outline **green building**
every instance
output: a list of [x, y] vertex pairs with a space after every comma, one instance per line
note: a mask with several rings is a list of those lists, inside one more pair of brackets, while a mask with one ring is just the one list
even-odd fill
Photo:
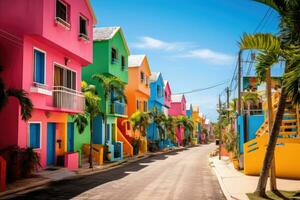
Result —
[[105, 99], [102, 85], [91, 78], [95, 74], [102, 74], [106, 76], [114, 76], [118, 78], [126, 84], [128, 83], [128, 62], [129, 50], [122, 31], [121, 27], [106, 27], [104, 28], [94, 28], [93, 58], [93, 64], [83, 68], [82, 75], [82, 79], [88, 83], [96, 86], [97, 92], [101, 98], [101, 110], [105, 115], [107, 120], [106, 125], [107, 131], [107, 135], [105, 135], [104, 123], [103, 116], [98, 116], [94, 121], [93, 134], [93, 144], [100, 144], [108, 146], [111, 153], [111, 160], [115, 160], [122, 159], [123, 155], [123, 143], [117, 140], [117, 118], [127, 117], [127, 107], [123, 100], [116, 100], [112, 92], [106, 102]]

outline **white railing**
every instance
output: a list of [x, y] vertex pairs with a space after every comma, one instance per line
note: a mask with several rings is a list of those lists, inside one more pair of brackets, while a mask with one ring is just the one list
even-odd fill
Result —
[[74, 90], [61, 86], [54, 86], [53, 89], [53, 103], [54, 107], [73, 110], [81, 112], [84, 111], [85, 99], [81, 92]]

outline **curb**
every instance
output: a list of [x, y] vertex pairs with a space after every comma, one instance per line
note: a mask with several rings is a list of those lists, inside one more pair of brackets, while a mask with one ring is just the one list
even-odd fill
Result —
[[214, 165], [214, 163], [212, 159], [213, 158], [209, 158], [209, 164], [212, 170], [216, 176], [218, 180], [220, 186], [223, 192], [223, 193], [227, 200], [231, 200], [234, 199], [236, 200], [236, 198], [232, 197], [228, 191], [227, 190], [224, 183], [223, 182], [221, 175], [219, 174]]
[[4, 199], [1, 197], [12, 195], [12, 194], [20, 192], [29, 190], [43, 186], [44, 186], [50, 183], [51, 181], [51, 179], [47, 179], [42, 181], [41, 181], [25, 186], [9, 190], [8, 190], [4, 192], [0, 193], [0, 199]]
[[[189, 147], [179, 147], [181, 148], [176, 148], [174, 149], [161, 152], [152, 153], [148, 153], [129, 158], [119, 161], [110, 164], [105, 167], [99, 168], [88, 169], [87, 171], [80, 172], [76, 172], [76, 175], [71, 177], [67, 177], [60, 180], [65, 180], [70, 179], [81, 176], [90, 175], [98, 173], [103, 172], [123, 166], [130, 163], [134, 163], [147, 158], [153, 157], [159, 155], [165, 154], [182, 150], [185, 150]], [[5, 191], [5, 192], [0, 193], [0, 199], [6, 199], [2, 197], [7, 197], [14, 194], [19, 192], [23, 192], [36, 189], [37, 188], [44, 186], [52, 182], [55, 182], [55, 180], [47, 179], [25, 186]]]

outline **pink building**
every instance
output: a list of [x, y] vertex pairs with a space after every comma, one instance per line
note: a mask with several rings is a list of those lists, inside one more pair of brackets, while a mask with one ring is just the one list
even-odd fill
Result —
[[81, 93], [81, 68], [92, 63], [93, 27], [96, 19], [89, 0], [10, 0], [8, 1], [0, 1], [0, 65], [4, 67], [4, 72], [0, 74], [7, 87], [22, 89], [27, 92], [34, 105], [34, 109], [31, 119], [26, 123], [21, 119], [19, 106], [15, 99], [10, 99], [8, 104], [0, 114], [0, 149], [13, 145], [17, 145], [21, 147], [31, 147], [40, 153], [42, 167], [57, 164], [57, 157], [65, 155], [68, 149], [67, 120], [69, 114], [83, 112], [84, 106], [84, 98]]
[[[182, 94], [178, 95], [172, 95], [171, 98], [171, 106], [169, 110], [169, 115], [172, 116], [186, 116], [186, 100], [184, 95]], [[183, 145], [184, 133], [184, 128], [182, 127], [176, 129], [176, 133], [179, 144], [179, 145]]]
[[172, 95], [170, 86], [168, 81], [166, 80], [164, 80], [164, 104], [163, 111], [166, 116], [170, 115], [169, 114], [169, 110], [171, 106], [171, 95]]

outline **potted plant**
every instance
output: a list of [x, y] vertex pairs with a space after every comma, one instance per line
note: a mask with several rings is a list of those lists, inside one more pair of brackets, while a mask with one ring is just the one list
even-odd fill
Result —
[[226, 150], [230, 153], [230, 157], [233, 163], [235, 169], [239, 169], [238, 153], [237, 142], [237, 137], [232, 131], [228, 131], [224, 136], [224, 141]]
[[106, 145], [104, 149], [104, 152], [105, 160], [110, 161], [111, 161], [112, 157], [111, 151], [109, 150], [109, 146]]

